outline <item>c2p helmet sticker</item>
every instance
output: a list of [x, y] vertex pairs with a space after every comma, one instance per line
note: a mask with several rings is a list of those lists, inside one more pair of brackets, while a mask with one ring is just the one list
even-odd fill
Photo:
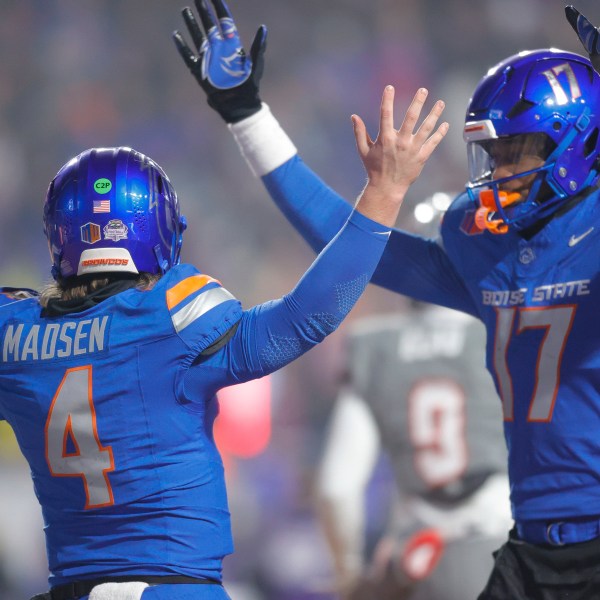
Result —
[[100, 225], [90, 222], [80, 227], [81, 233], [81, 240], [86, 243], [93, 244], [101, 239], [101, 230]]
[[103, 230], [105, 239], [109, 239], [116, 242], [122, 239], [127, 239], [128, 235], [128, 226], [119, 219], [112, 219], [104, 226]]
[[109, 193], [112, 188], [112, 182], [108, 179], [104, 178], [100, 178], [95, 181], [93, 186], [96, 193], [101, 194]]

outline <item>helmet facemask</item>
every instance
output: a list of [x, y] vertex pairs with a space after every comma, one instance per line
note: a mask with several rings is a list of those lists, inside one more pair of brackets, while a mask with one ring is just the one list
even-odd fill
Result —
[[471, 197], [476, 198], [479, 203], [476, 219], [480, 228], [489, 230], [493, 233], [507, 233], [509, 225], [517, 224], [517, 228], [525, 223], [524, 218], [550, 206], [543, 203], [549, 203], [555, 194], [546, 182], [546, 174], [553, 169], [554, 164], [551, 159], [556, 144], [545, 133], [532, 133], [478, 141], [468, 143], [469, 183], [467, 188]]
[[598, 176], [600, 149], [598, 142], [600, 122], [600, 78], [586, 58], [572, 53], [550, 49], [524, 52], [509, 58], [492, 68], [479, 84], [469, 104], [464, 132], [468, 152], [469, 170], [468, 194], [478, 206], [476, 220], [481, 228], [495, 233], [506, 233], [509, 229], [524, 230], [549, 217], [572, 198], [596, 183]]

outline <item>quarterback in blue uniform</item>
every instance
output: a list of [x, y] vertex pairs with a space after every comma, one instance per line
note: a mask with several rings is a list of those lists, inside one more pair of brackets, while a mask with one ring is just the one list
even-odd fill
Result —
[[[554, 49], [523, 51], [495, 65], [480, 81], [468, 105], [464, 130], [470, 173], [465, 192], [456, 198], [444, 218], [439, 239], [426, 239], [394, 229], [372, 281], [395, 292], [465, 312], [482, 320], [487, 329], [487, 362], [502, 403], [508, 452], [514, 529], [497, 556], [494, 571], [480, 600], [534, 599], [591, 598], [600, 595], [600, 462], [600, 372], [598, 303], [600, 296], [600, 204], [597, 184], [600, 171], [600, 74], [599, 31], [572, 7], [566, 13], [591, 58]], [[252, 46], [253, 74], [238, 91], [207, 90], [209, 102], [226, 120], [253, 172], [261, 178], [278, 206], [316, 251], [322, 248], [351, 212], [351, 206], [317, 177], [299, 158], [294, 146], [258, 95], [258, 81], [263, 68], [265, 31], [261, 28]], [[204, 48], [210, 47], [210, 58], [219, 53], [219, 40], [210, 38]]]
[[[64, 164], [48, 187], [43, 218], [55, 282], [38, 295], [3, 288], [0, 299], [0, 418], [10, 423], [29, 466], [44, 518], [51, 591], [41, 597], [57, 600], [88, 598], [92, 600], [229, 599], [221, 585], [222, 559], [233, 550], [222, 463], [211, 432], [218, 409], [215, 393], [222, 387], [261, 377], [290, 363], [335, 330], [363, 292], [383, 252], [405, 192], [447, 130], [445, 123], [435, 130], [442, 102], [425, 118], [416, 137], [407, 128], [393, 129], [393, 87], [387, 86], [383, 93], [379, 137], [372, 142], [360, 117], [353, 117], [357, 143], [369, 180], [349, 219], [289, 294], [246, 310], [216, 279], [179, 260], [186, 223], [167, 175], [152, 159], [128, 147], [89, 149]], [[419, 106], [408, 109], [418, 119]]]

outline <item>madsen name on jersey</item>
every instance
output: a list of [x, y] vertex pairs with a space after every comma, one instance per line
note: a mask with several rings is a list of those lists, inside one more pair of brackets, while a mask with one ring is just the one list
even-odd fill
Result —
[[87, 319], [65, 321], [60, 323], [51, 323], [35, 324], [19, 322], [11, 322], [7, 324], [2, 335], [2, 362], [20, 362], [63, 358], [92, 353], [101, 351], [108, 347], [108, 327], [109, 315]]

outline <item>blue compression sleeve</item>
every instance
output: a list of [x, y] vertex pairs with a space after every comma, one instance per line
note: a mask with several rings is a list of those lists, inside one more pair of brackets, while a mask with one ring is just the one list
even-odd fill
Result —
[[[258, 113], [230, 127], [242, 154], [253, 172], [260, 177], [276, 204], [290, 222], [315, 251], [320, 251], [337, 233], [352, 210], [351, 205], [321, 180], [300, 158], [294, 145], [272, 114], [267, 105], [263, 105]], [[394, 229], [381, 261], [371, 281], [385, 288], [425, 301], [476, 314], [476, 309], [460, 275], [458, 274], [442, 246], [435, 241], [422, 238]]]
[[[381, 261], [371, 280], [375, 284], [395, 292], [407, 295], [416, 299], [437, 304], [476, 315], [476, 308], [462, 280], [455, 270], [443, 249], [437, 242], [394, 229]], [[263, 182], [276, 204], [295, 228], [315, 251], [319, 250], [333, 237], [352, 209], [349, 203], [323, 182], [302, 160], [296, 155], [279, 167], [262, 177]]]
[[202, 362], [203, 369], [191, 369], [186, 379], [186, 387], [195, 384], [215, 389], [259, 377], [277, 370], [299, 357], [335, 330], [350, 311], [366, 287], [380, 259], [388, 239], [390, 229], [367, 218], [354, 211], [347, 223], [321, 253], [293, 290], [282, 298], [264, 303], [244, 312], [236, 332], [224, 348]]
[[328, 186], [310, 169], [306, 165], [299, 156], [295, 155], [281, 166], [262, 177], [262, 181], [278, 207], [315, 252], [319, 252], [338, 232], [352, 211], [352, 206], [343, 198]]
[[447, 254], [437, 240], [424, 238], [395, 229], [393, 229], [386, 250], [370, 282], [395, 292], [409, 296], [414, 299], [439, 305], [464, 312], [479, 317], [477, 307], [462, 278], [456, 271]]

